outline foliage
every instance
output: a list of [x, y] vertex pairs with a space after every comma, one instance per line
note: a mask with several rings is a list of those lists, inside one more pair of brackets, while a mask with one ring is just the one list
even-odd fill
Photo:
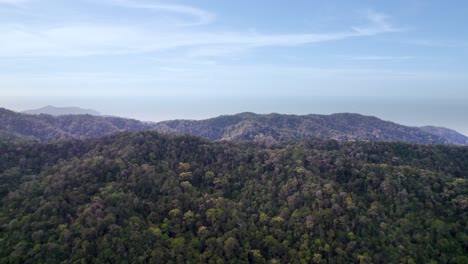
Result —
[[77, 140], [63, 140], [46, 143], [24, 142], [0, 142], [0, 190], [1, 200], [0, 223], [0, 263], [234, 263], [463, 263], [466, 259], [468, 188], [468, 148], [400, 143], [364, 142], [343, 142], [317, 139], [284, 143], [266, 144], [222, 142], [211, 142], [191, 136], [169, 136], [151, 132], [117, 133], [97, 139]]

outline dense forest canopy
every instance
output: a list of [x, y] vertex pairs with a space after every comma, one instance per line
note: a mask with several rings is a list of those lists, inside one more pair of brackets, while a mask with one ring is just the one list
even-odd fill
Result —
[[1, 200], [0, 223], [0, 263], [306, 263], [467, 263], [468, 147], [374, 142], [351, 142], [315, 139], [272, 144], [256, 143], [212, 142], [192, 136], [169, 136], [153, 132], [116, 133], [102, 138], [82, 140], [70, 139], [45, 143], [4, 141], [0, 143], [0, 194]]
[[0, 0], [0, 264], [150, 264], [154, 263], [183, 264], [207, 263], [302, 264], [468, 264], [468, 0], [448, 1], [398, 0], [393, 1], [241, 0], [221, 1], [213, 0]]

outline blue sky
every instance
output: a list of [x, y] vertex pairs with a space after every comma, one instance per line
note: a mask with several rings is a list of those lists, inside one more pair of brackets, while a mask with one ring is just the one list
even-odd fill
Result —
[[418, 100], [453, 99], [468, 99], [468, 1], [424, 1], [420, 0], [390, 1], [283, 1], [276, 0], [236, 1], [201, 0], [197, 1], [100, 0], [0, 0], [0, 95], [4, 97], [38, 96], [87, 97], [111, 96], [216, 98], [227, 102], [232, 98], [253, 98], [264, 97], [287, 98], [294, 104], [294, 98], [317, 97], [347, 97], [414, 98]]

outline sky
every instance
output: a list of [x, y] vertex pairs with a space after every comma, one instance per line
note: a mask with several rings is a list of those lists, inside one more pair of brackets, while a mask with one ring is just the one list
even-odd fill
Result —
[[296, 113], [361, 112], [407, 124], [447, 125], [468, 135], [468, 60], [468, 1], [424, 1], [420, 0], [370, 1], [282, 1], [278, 0], [234, 1], [204, 0], [195, 1], [101, 0], [0, 0], [0, 105], [17, 111], [48, 104], [62, 106], [73, 103], [94, 108], [103, 113], [155, 120], [178, 118], [205, 118], [221, 114], [246, 111]]

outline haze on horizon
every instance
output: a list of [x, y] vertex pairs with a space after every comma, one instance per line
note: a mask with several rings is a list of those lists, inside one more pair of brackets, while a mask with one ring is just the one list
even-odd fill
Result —
[[292, 4], [285, 1], [213, 1], [78, 0], [74, 1], [0, 0], [0, 106], [19, 111], [46, 105], [90, 107], [104, 113], [154, 121], [177, 118], [204, 118], [245, 111], [305, 114], [310, 113], [358, 112], [409, 125], [443, 125], [468, 135], [468, 28], [462, 26], [468, 24], [468, 3], [464, 1], [350, 1], [296, 1]]

